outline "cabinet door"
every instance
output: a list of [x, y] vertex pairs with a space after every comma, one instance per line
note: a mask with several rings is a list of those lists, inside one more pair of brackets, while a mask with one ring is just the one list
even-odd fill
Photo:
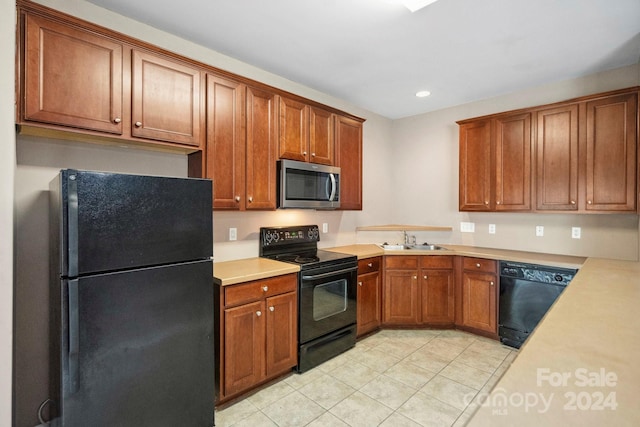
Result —
[[209, 74], [206, 81], [207, 87], [206, 114], [206, 177], [212, 179], [214, 183], [213, 202], [213, 209], [243, 210], [245, 203], [245, 158], [246, 154], [245, 145], [244, 122], [245, 86], [235, 81], [221, 78]]
[[132, 136], [196, 146], [200, 146], [200, 71], [190, 66], [155, 55], [139, 51], [132, 50]]
[[297, 297], [295, 292], [288, 293], [268, 298], [266, 302], [266, 374], [270, 376], [289, 370], [297, 365]]
[[329, 165], [334, 165], [334, 114], [317, 107], [309, 107], [310, 123], [310, 137], [309, 142], [310, 162]]
[[491, 202], [491, 124], [490, 119], [461, 125], [459, 129], [459, 211], [488, 211], [492, 209]]
[[566, 106], [543, 110], [537, 112], [537, 149], [536, 170], [537, 210], [578, 210], [578, 104], [571, 104]]
[[265, 315], [264, 311], [265, 305], [263, 301], [247, 304], [232, 308], [225, 309], [224, 314], [225, 329], [224, 334], [224, 358], [225, 362], [224, 371], [224, 395], [228, 396], [246, 389], [257, 383], [265, 377], [264, 367], [265, 351]]
[[276, 185], [277, 181], [276, 172], [276, 154], [277, 150], [276, 139], [276, 106], [277, 96], [270, 92], [250, 87], [247, 87], [246, 116], [246, 151], [246, 209], [276, 209]]
[[24, 119], [116, 134], [122, 134], [122, 71], [123, 49], [122, 44], [78, 28], [74, 28], [33, 15], [26, 15], [24, 77]]
[[368, 273], [358, 275], [357, 304], [357, 335], [360, 336], [379, 328], [380, 324], [381, 299], [380, 296], [380, 274], [378, 270], [374, 272]]
[[341, 168], [340, 183], [340, 195], [341, 205], [340, 210], [362, 210], [362, 123], [358, 121], [342, 116], [336, 116], [336, 163]]
[[463, 272], [462, 295], [462, 315], [463, 325], [469, 327], [495, 334], [497, 333], [497, 307], [496, 303], [497, 295], [496, 276], [492, 274]]
[[384, 283], [384, 307], [383, 322], [386, 324], [392, 324], [413, 325], [418, 324], [418, 280], [417, 271], [407, 270], [387, 270]]
[[526, 211], [531, 210], [531, 113], [526, 113], [512, 116], [497, 118], [495, 122], [496, 185], [495, 198], [495, 211]]
[[587, 102], [587, 124], [586, 139], [587, 143], [586, 158], [586, 210], [615, 211], [636, 211], [636, 165], [637, 135], [636, 131], [637, 113], [637, 93], [630, 93]]
[[279, 147], [279, 158], [303, 161], [309, 161], [309, 109], [306, 104], [283, 97], [280, 97], [279, 106], [279, 135], [278, 139]]
[[454, 276], [452, 270], [422, 270], [421, 284], [420, 288], [421, 298], [421, 317], [423, 323], [438, 324], [453, 324], [455, 315], [454, 294]]

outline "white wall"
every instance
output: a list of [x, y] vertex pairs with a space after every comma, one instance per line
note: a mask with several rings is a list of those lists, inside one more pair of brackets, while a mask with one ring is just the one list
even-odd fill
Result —
[[12, 319], [13, 311], [13, 272], [14, 268], [13, 249], [13, 223], [14, 209], [13, 202], [15, 158], [14, 94], [15, 22], [15, 3], [3, 0], [0, 4], [0, 202], [0, 269], [3, 273], [0, 282], [0, 426], [11, 426], [12, 389], [12, 357], [13, 323]]

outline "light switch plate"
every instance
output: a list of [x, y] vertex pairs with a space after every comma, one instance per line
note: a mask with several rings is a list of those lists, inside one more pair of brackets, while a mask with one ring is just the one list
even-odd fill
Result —
[[322, 233], [328, 233], [328, 223], [322, 223]]
[[472, 233], [475, 232], [475, 223], [471, 222], [461, 222], [460, 225], [460, 231], [463, 232], [468, 232]]
[[229, 228], [229, 241], [236, 241], [237, 239], [237, 228]]
[[536, 235], [537, 237], [541, 237], [544, 236], [544, 226], [536, 226]]

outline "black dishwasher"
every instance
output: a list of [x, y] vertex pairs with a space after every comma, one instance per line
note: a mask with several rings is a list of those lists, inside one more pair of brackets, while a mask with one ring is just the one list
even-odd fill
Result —
[[529, 264], [500, 261], [499, 331], [500, 339], [503, 344], [519, 349], [554, 302], [577, 273], [577, 269], [571, 269]]

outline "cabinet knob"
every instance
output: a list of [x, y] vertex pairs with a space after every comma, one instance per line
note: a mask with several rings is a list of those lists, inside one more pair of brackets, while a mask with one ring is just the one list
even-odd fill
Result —
[[480, 263], [476, 263], [476, 267], [479, 268], [481, 267], [481, 264]]
[[417, 276], [413, 276], [413, 279], [417, 279]]
[[259, 318], [262, 314], [262, 312], [261, 311], [257, 311], [256, 314]]
[[490, 281], [490, 286], [494, 286], [494, 281]]
[[496, 201], [496, 204], [499, 205], [501, 204], [501, 201]]
[[305, 151], [304, 150], [302, 154], [305, 156], [307, 155], [307, 152]]
[[271, 312], [274, 312], [275, 309], [274, 306], [270, 306], [269, 309]]
[[241, 199], [240, 196], [236, 196], [235, 199], [236, 202], [240, 202]]
[[248, 202], [251, 203], [253, 202], [253, 198], [252, 197], [248, 197]]
[[367, 264], [369, 268], [372, 268], [373, 264], [371, 263], [369, 263]]
[[311, 156], [314, 157], [317, 155], [315, 153], [311, 153]]
[[139, 121], [137, 121], [136, 123], [135, 121], [135, 126], [137, 127], [141, 127], [142, 125], [143, 124]]
[[428, 278], [427, 274], [426, 276], [425, 274], [423, 277], [424, 280], [427, 280]]
[[362, 282], [361, 281], [357, 283], [359, 284], [357, 285], [362, 286]]
[[485, 201], [484, 203], [485, 205], [489, 205], [489, 201]]
[[571, 200], [570, 202], [573, 206], [574, 205], [576, 204], [575, 200]]
[[268, 290], [268, 286], [263, 286], [262, 288], [263, 292], [267, 292]]
[[117, 124], [121, 123], [121, 118], [119, 117], [114, 118], [113, 122]]
[[593, 201], [589, 200], [586, 202], [590, 205], [593, 203], [591, 202]]

